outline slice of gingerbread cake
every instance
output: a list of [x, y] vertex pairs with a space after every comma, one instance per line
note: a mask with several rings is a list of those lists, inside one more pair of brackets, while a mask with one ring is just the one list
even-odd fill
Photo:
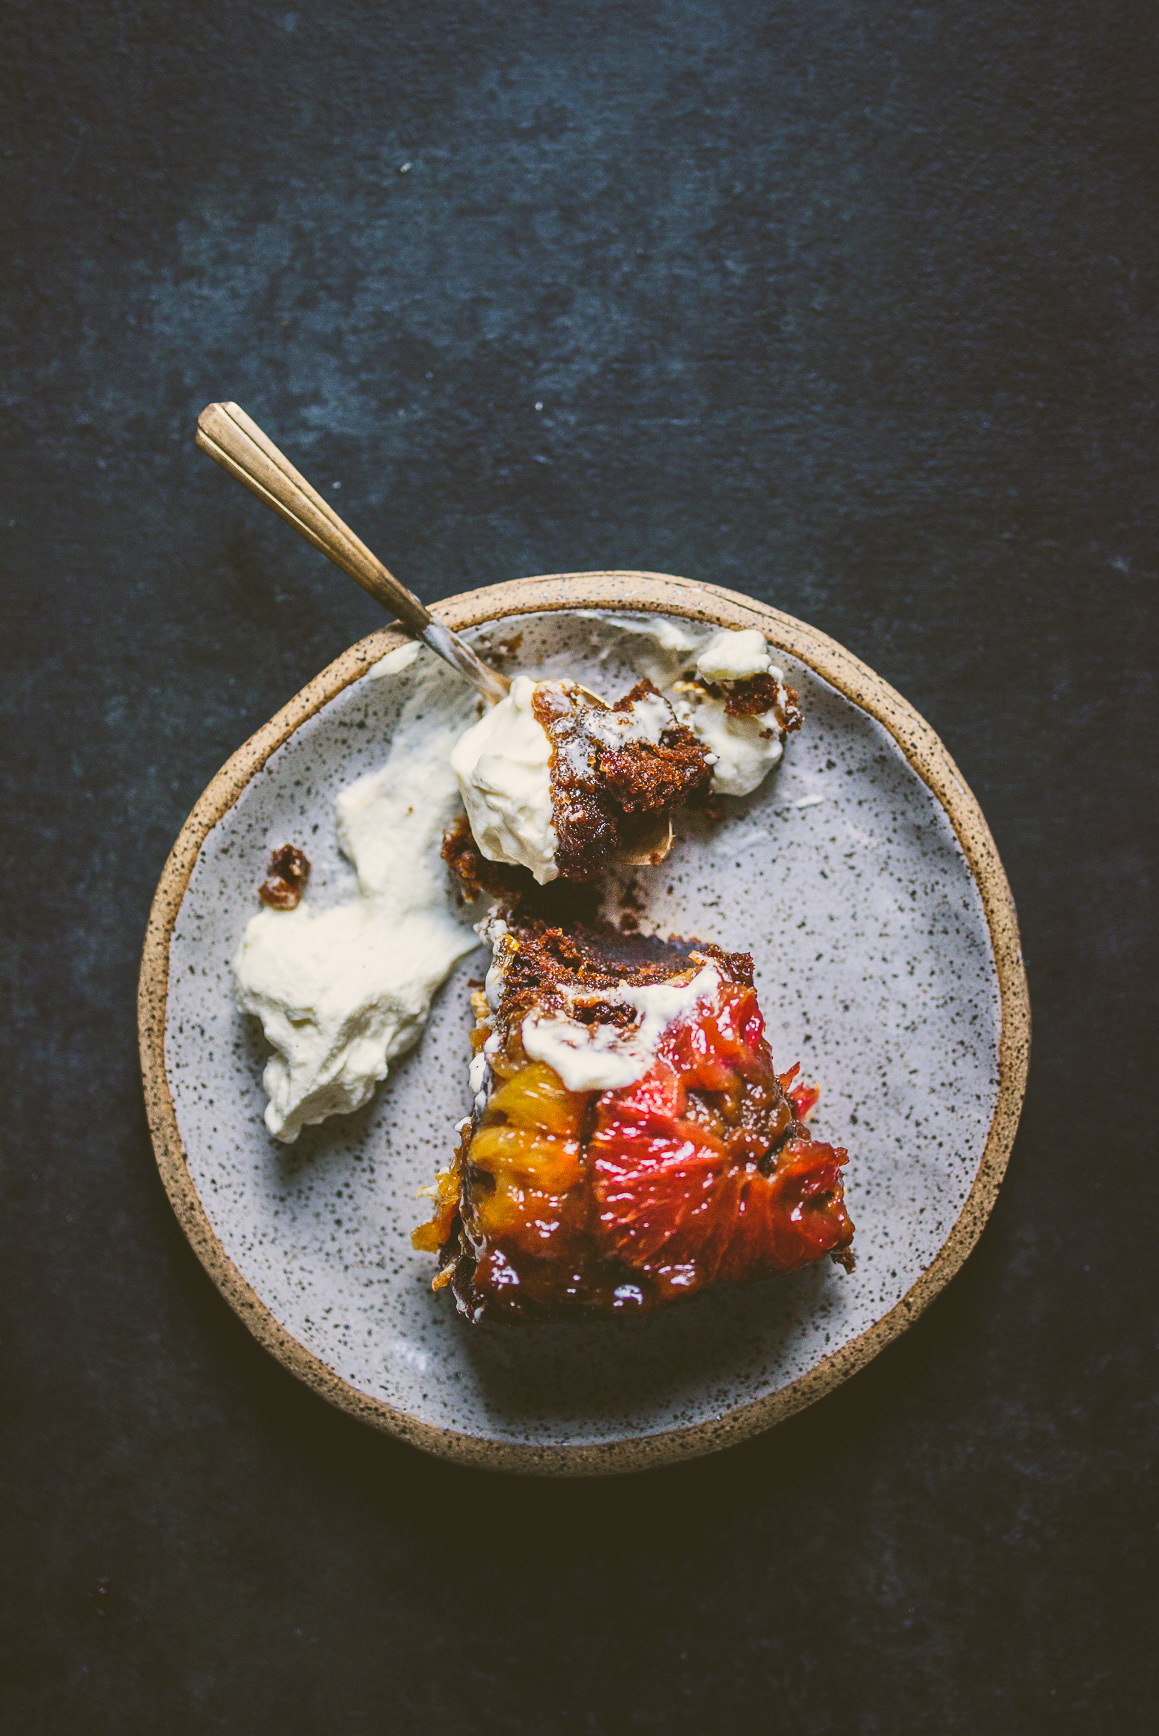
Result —
[[751, 958], [698, 941], [629, 936], [597, 927], [519, 916], [510, 908], [491, 917], [484, 931], [494, 954], [484, 990], [477, 992], [471, 1084], [476, 1097], [452, 1165], [434, 1184], [434, 1216], [415, 1233], [415, 1245], [439, 1256], [435, 1287], [449, 1286], [466, 1318], [525, 1317], [576, 1310], [645, 1311], [697, 1293], [707, 1285], [791, 1271], [828, 1256], [851, 1269], [853, 1227], [845, 1208], [841, 1178], [846, 1152], [814, 1139], [805, 1125], [817, 1093], [775, 1070], [755, 992]]

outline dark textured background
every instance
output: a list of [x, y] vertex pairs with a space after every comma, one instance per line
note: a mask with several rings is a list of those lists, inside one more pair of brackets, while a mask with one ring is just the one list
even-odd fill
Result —
[[[1153, 674], [1159, 13], [1150, 1], [636, 0], [325, 0], [282, 12], [246, 4], [4, 0], [0, 17], [5, 202], [0, 535], [5, 601], [4, 1111], [3, 1298], [5, 1730], [41, 1733], [572, 1732], [1136, 1732], [1151, 1727], [1156, 1145], [1145, 1102], [1156, 1004], [1148, 827], [1155, 808]], [[485, 1477], [429, 1461], [324, 1408], [259, 1350], [201, 1275], [153, 1171], [136, 1074], [133, 989], [148, 900], [182, 818], [224, 757], [325, 663], [380, 621], [375, 606], [191, 448], [195, 412], [224, 396], [245, 404], [423, 596], [560, 567], [646, 566], [749, 590], [832, 633], [901, 689], [938, 728], [985, 806], [1020, 905], [1037, 1026], [1030, 1093], [1008, 1180], [976, 1255], [917, 1328], [850, 1385], [777, 1433], [716, 1459], [620, 1482], [554, 1486]]]

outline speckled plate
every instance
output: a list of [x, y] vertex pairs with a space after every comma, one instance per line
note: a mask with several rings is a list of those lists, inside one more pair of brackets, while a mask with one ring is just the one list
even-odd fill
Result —
[[432, 1261], [411, 1251], [409, 1233], [424, 1211], [415, 1194], [445, 1161], [466, 1102], [466, 977], [479, 974], [481, 953], [465, 961], [438, 999], [426, 1033], [363, 1111], [307, 1130], [295, 1146], [278, 1146], [263, 1128], [260, 1074], [266, 1045], [234, 1006], [229, 965], [271, 846], [304, 842], [316, 866], [310, 894], [335, 895], [346, 874], [334, 840], [332, 798], [345, 783], [382, 763], [407, 680], [365, 678], [403, 635], [387, 629], [349, 649], [234, 755], [197, 803], [168, 860], [151, 913], [140, 982], [140, 1037], [146, 1096], [159, 1169], [179, 1219], [208, 1272], [257, 1338], [324, 1398], [428, 1451], [496, 1468], [558, 1475], [624, 1471], [710, 1451], [774, 1424], [852, 1374], [909, 1324], [960, 1266], [993, 1206], [1023, 1101], [1029, 1037], [1027, 992], [1011, 895], [984, 818], [938, 738], [905, 701], [847, 652], [804, 624], [727, 590], [626, 571], [526, 579], [448, 600], [436, 612], [457, 630], [523, 630], [522, 664], [548, 670], [586, 664], [608, 693], [627, 672], [585, 611], [635, 612], [764, 631], [801, 694], [807, 721], [775, 775], [720, 825], [687, 828], [654, 883], [648, 911], [654, 925], [752, 952], [775, 1059], [782, 1068], [796, 1060], [823, 1085], [817, 1133], [851, 1150], [846, 1192], [857, 1229], [855, 1274], [824, 1266], [742, 1287], [724, 1287], [653, 1317], [468, 1328], [430, 1287]]

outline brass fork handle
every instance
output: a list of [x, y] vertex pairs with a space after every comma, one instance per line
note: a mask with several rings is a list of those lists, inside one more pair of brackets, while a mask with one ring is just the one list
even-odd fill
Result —
[[445, 659], [490, 700], [502, 698], [509, 689], [508, 679], [482, 662], [464, 641], [437, 621], [421, 601], [400, 583], [236, 402], [210, 403], [198, 418], [196, 441], [212, 458], [395, 615], [407, 629]]

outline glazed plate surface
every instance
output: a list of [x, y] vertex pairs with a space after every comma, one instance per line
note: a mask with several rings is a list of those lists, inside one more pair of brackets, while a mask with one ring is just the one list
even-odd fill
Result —
[[146, 1092], [160, 1169], [177, 1212], [206, 1268], [261, 1341], [328, 1399], [430, 1451], [510, 1470], [571, 1474], [626, 1470], [713, 1449], [777, 1421], [852, 1373], [910, 1321], [962, 1262], [988, 1214], [1008, 1155], [1024, 1088], [1028, 1035], [1026, 992], [1010, 895], [983, 818], [937, 738], [907, 704], [841, 648], [800, 623], [732, 593], [634, 572], [525, 580], [452, 600], [437, 613], [472, 636], [523, 634], [518, 666], [539, 674], [571, 673], [611, 698], [631, 685], [642, 640], [599, 617], [761, 627], [801, 696], [806, 723], [765, 785], [717, 822], [685, 822], [668, 862], [646, 876], [646, 926], [751, 952], [775, 1061], [821, 1081], [817, 1136], [848, 1148], [847, 1197], [856, 1229], [854, 1274], [825, 1265], [744, 1287], [723, 1287], [655, 1316], [470, 1328], [430, 1286], [433, 1262], [409, 1246], [425, 1205], [415, 1195], [447, 1161], [467, 1098], [468, 981], [486, 968], [482, 951], [463, 961], [436, 1001], [427, 1030], [362, 1111], [307, 1129], [292, 1147], [274, 1142], [262, 1123], [264, 1038], [235, 1005], [230, 965], [272, 846], [302, 844], [315, 866], [309, 895], [320, 904], [348, 894], [352, 877], [336, 845], [332, 802], [343, 785], [383, 764], [393, 728], [417, 681], [442, 681], [428, 654], [386, 679], [368, 673], [404, 637], [388, 629], [353, 648], [245, 746], [214, 781], [184, 828], [157, 893], [142, 970], [141, 1029]]

